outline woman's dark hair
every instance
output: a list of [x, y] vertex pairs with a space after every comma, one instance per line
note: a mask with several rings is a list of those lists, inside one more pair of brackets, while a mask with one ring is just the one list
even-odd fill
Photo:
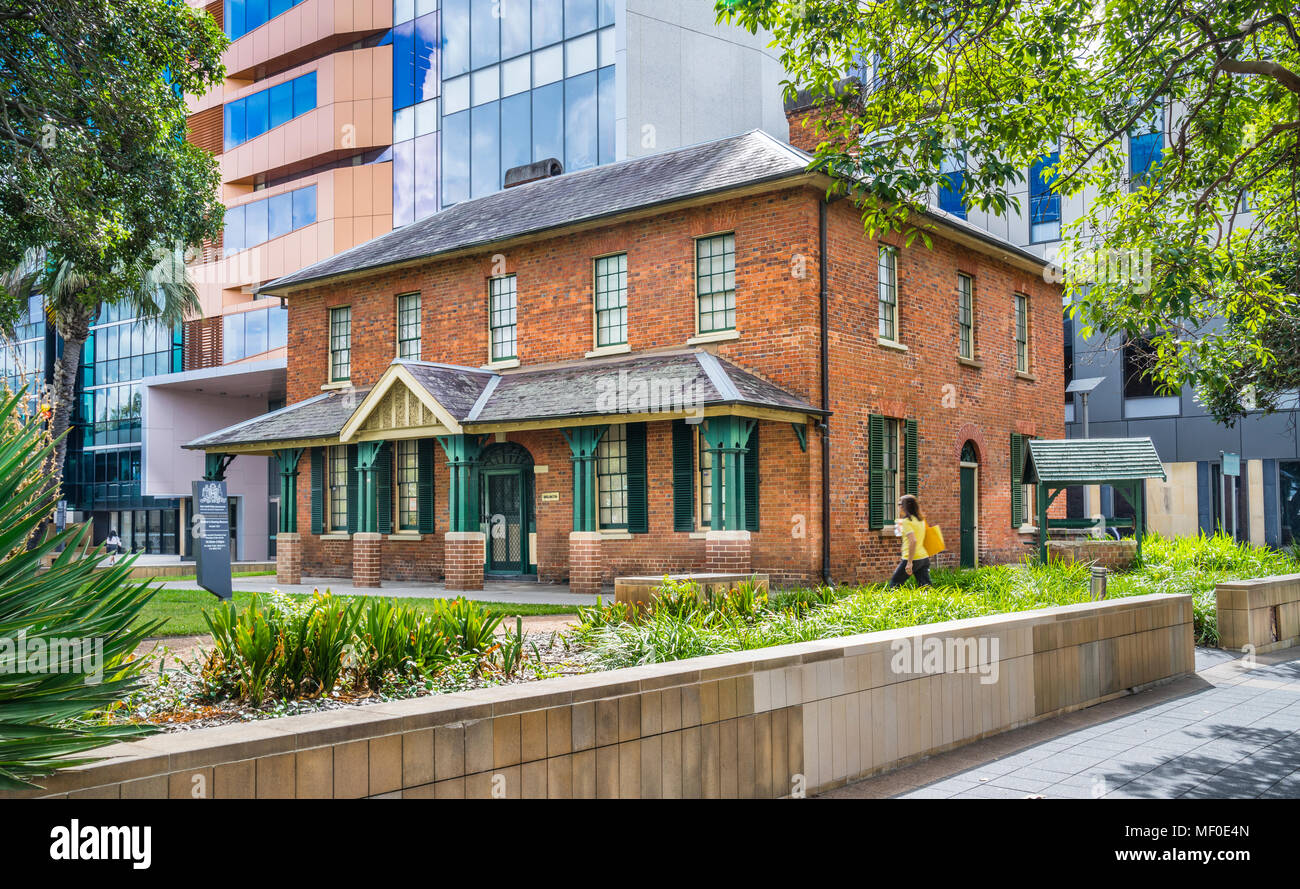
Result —
[[916, 496], [909, 494], [905, 494], [900, 497], [899, 502], [906, 516], [920, 520], [924, 520], [923, 519]]
[[112, 537], [113, 536], [117, 536], [117, 531], [114, 529], [110, 529], [109, 534], [108, 536]]

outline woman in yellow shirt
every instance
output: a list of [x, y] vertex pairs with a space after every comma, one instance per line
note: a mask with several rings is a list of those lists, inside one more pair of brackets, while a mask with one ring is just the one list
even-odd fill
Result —
[[902, 537], [902, 548], [901, 559], [889, 583], [890, 588], [904, 585], [909, 576], [915, 578], [918, 586], [931, 586], [929, 571], [930, 564], [929, 555], [924, 546], [927, 525], [920, 511], [918, 499], [913, 495], [905, 494], [898, 501], [898, 517], [895, 523], [896, 532]]

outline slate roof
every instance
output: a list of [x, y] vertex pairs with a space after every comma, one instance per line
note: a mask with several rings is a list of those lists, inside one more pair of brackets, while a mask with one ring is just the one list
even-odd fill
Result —
[[600, 166], [511, 188], [461, 203], [261, 286], [260, 292], [273, 293], [286, 287], [456, 251], [665, 203], [804, 174], [812, 157], [759, 130], [649, 156]]
[[1030, 439], [1023, 478], [1029, 483], [1108, 483], [1153, 478], [1165, 479], [1165, 471], [1150, 437], [1122, 439]]
[[190, 449], [208, 449], [214, 446], [248, 445], [308, 439], [336, 437], [369, 391], [369, 387], [362, 389], [349, 389], [329, 392], [211, 433], [183, 446]]
[[[515, 422], [574, 419], [599, 415], [663, 413], [668, 416], [716, 406], [744, 406], [780, 409], [817, 416], [826, 413], [803, 399], [712, 354], [698, 350], [646, 354], [498, 374], [474, 368], [406, 360], [393, 362], [406, 368], [423, 388], [470, 432], [474, 427]], [[187, 448], [217, 451], [220, 447], [338, 436], [370, 388], [325, 394], [205, 436], [187, 444]]]

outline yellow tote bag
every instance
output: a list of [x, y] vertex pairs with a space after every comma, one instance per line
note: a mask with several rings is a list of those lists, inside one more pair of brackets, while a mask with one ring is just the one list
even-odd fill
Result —
[[945, 544], [941, 529], [937, 526], [927, 525], [924, 538], [923, 547], [929, 556], [933, 556], [945, 550]]

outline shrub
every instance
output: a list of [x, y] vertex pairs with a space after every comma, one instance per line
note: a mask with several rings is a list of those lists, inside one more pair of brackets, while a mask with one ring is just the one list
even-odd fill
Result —
[[[94, 720], [92, 713], [109, 709], [135, 689], [145, 661], [133, 659], [133, 651], [159, 624], [133, 623], [154, 592], [148, 584], [129, 581], [132, 558], [103, 569], [103, 549], [88, 550], [90, 527], [71, 528], [30, 546], [38, 529], [54, 511], [58, 488], [49, 484], [53, 447], [38, 416], [25, 415], [22, 393], [0, 399], [0, 641], [6, 644], [0, 650], [0, 789], [10, 790], [36, 786], [32, 781], [59, 768], [93, 760], [77, 755], [116, 741], [149, 733], [149, 727], [104, 725]], [[64, 658], [60, 670], [51, 670], [18, 652], [59, 651], [62, 639], [88, 642], [92, 651]], [[43, 571], [41, 561], [52, 556], [52, 565]], [[98, 667], [101, 681], [93, 681]]]

